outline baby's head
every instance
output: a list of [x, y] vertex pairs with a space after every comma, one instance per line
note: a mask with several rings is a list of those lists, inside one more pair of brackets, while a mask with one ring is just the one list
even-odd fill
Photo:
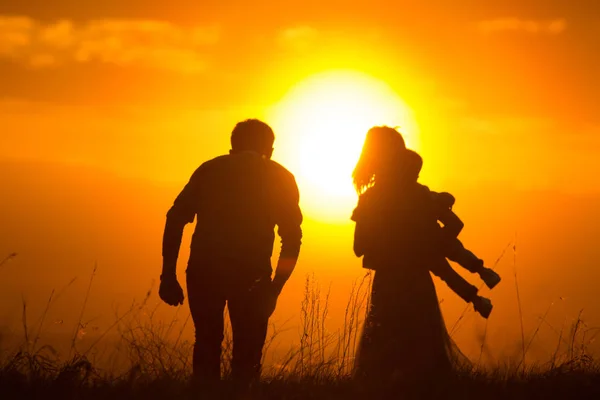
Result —
[[407, 148], [403, 156], [402, 166], [403, 172], [403, 176], [407, 181], [411, 182], [415, 182], [418, 180], [423, 164], [423, 160], [421, 156], [416, 152]]

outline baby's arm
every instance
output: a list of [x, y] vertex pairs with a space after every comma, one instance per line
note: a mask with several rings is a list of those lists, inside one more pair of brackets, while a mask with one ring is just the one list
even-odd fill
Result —
[[431, 194], [433, 198], [434, 203], [439, 207], [445, 209], [451, 209], [455, 203], [455, 199], [454, 196], [449, 193], [445, 192], [437, 192], [431, 191]]
[[439, 214], [438, 220], [444, 224], [443, 230], [448, 238], [457, 238], [460, 233], [464, 227], [464, 224], [458, 216], [450, 209], [446, 209], [443, 213]]
[[455, 198], [450, 193], [444, 192], [439, 193], [431, 191], [431, 195], [436, 206], [438, 215], [438, 220], [444, 225], [443, 232], [449, 238], [457, 238], [464, 227], [464, 223], [460, 219], [451, 209], [455, 202]]

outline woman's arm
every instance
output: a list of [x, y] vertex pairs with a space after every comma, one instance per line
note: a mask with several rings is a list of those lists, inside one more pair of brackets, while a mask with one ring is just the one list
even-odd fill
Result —
[[368, 221], [365, 217], [365, 212], [364, 195], [359, 198], [358, 206], [355, 208], [351, 217], [351, 220], [355, 222], [354, 238], [353, 247], [354, 252], [357, 257], [361, 257], [365, 255], [366, 249], [368, 247], [367, 243], [370, 235], [369, 230], [367, 226]]
[[361, 257], [365, 255], [366, 239], [363, 224], [357, 223], [355, 227], [353, 248], [354, 252], [357, 257]]

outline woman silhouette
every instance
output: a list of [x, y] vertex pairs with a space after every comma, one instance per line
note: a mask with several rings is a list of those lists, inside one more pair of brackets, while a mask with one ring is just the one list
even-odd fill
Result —
[[405, 143], [400, 133], [391, 127], [373, 127], [368, 131], [361, 155], [353, 174], [354, 183], [360, 198], [352, 217], [355, 222], [354, 250], [356, 255], [363, 258], [363, 267], [375, 270], [369, 307], [356, 359], [355, 373], [357, 377], [375, 380], [380, 383], [401, 381], [410, 384], [417, 384], [428, 378], [436, 379], [452, 370], [453, 362], [464, 359], [449, 337], [442, 316], [434, 286], [429, 270], [430, 262], [439, 252], [437, 219], [429, 195], [403, 178], [403, 155], [406, 151]]

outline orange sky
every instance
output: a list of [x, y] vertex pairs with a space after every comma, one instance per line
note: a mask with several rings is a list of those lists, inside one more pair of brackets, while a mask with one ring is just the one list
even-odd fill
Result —
[[[553, 290], [530, 311], [532, 322], [553, 298], [578, 291], [594, 273], [592, 266], [597, 261], [594, 238], [600, 218], [594, 205], [600, 203], [600, 111], [596, 97], [600, 89], [600, 11], [596, 2], [505, 1], [494, 4], [479, 1], [391, 2], [308, 1], [299, 2], [145, 1], [55, 1], [6, 2], [0, 9], [0, 175], [11, 191], [2, 195], [0, 252], [20, 251], [22, 268], [53, 258], [64, 273], [47, 285], [61, 285], [68, 277], [85, 275], [92, 260], [100, 259], [125, 273], [113, 295], [128, 298], [128, 283], [143, 291], [157, 271], [161, 225], [170, 201], [200, 162], [227, 151], [229, 134], [236, 121], [253, 116], [266, 118], [296, 85], [319, 73], [341, 69], [357, 71], [387, 85], [408, 107], [418, 128], [418, 146], [425, 158], [423, 180], [434, 188], [452, 191], [459, 198], [457, 209], [467, 224], [464, 240], [487, 260], [493, 260], [517, 232], [528, 268], [524, 278], [533, 302], [540, 290], [539, 275], [555, 261], [573, 264], [566, 269], [550, 267]], [[299, 290], [304, 273], [319, 271], [325, 280], [342, 276], [347, 280], [363, 273], [350, 253], [351, 225], [341, 218], [336, 226], [323, 225], [322, 217], [311, 204], [303, 258], [294, 287]], [[68, 218], [80, 228], [88, 218], [99, 227], [77, 251], [78, 257], [67, 256], [74, 233], [66, 229], [49, 244], [30, 243], [28, 227], [50, 224], [76, 202], [86, 202]], [[56, 198], [52, 179], [78, 186], [82, 179], [127, 194], [121, 203], [106, 195], [97, 201], [93, 184], [79, 197]], [[110, 204], [115, 225], [127, 219], [127, 206], [138, 205], [137, 222], [149, 236], [133, 239], [134, 234], [112, 237], [102, 204]], [[507, 260], [505, 285], [498, 292], [497, 310], [507, 322], [514, 314], [511, 268]], [[285, 121], [277, 131], [275, 159], [290, 164], [291, 129], [285, 129]], [[18, 283], [9, 294], [27, 291], [28, 275], [23, 268]], [[148, 201], [125, 186], [129, 181], [156, 197]], [[573, 307], [593, 307], [591, 293], [576, 300]], [[139, 248], [146, 267], [131, 265]], [[25, 200], [37, 207], [35, 214], [23, 206]], [[104, 284], [111, 286], [117, 279], [107, 274]], [[140, 272], [144, 276], [142, 289], [134, 277]], [[454, 299], [449, 314], [463, 306]], [[43, 161], [43, 171], [30, 173]], [[89, 177], [96, 173], [110, 178]], [[297, 296], [289, 294], [292, 305]]]
[[[201, 160], [227, 149], [227, 135], [235, 121], [251, 115], [262, 116], [267, 108], [280, 100], [293, 85], [315, 73], [338, 68], [351, 68], [387, 82], [415, 112], [426, 148], [432, 151], [425, 168], [449, 179], [524, 181], [540, 186], [568, 186], [573, 190], [585, 183], [599, 189], [586, 173], [597, 158], [599, 122], [595, 97], [598, 90], [598, 19], [592, 6], [548, 5], [544, 2], [503, 2], [494, 6], [474, 1], [440, 1], [423, 6], [416, 2], [304, 2], [299, 4], [263, 2], [178, 2], [147, 2], [107, 3], [58, 1], [49, 6], [44, 2], [8, 3], [0, 17], [0, 73], [2, 77], [0, 112], [4, 128], [0, 144], [0, 156], [37, 158], [83, 162], [150, 179], [178, 181]], [[557, 167], [557, 155], [570, 168]]]

